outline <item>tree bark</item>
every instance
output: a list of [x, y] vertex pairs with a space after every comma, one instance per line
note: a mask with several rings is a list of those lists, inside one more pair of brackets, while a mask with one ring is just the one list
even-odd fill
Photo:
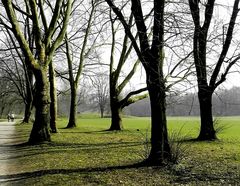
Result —
[[33, 100], [26, 100], [27, 102], [25, 105], [24, 117], [22, 123], [29, 123], [31, 115], [32, 109], [32, 104]]
[[110, 76], [109, 80], [110, 90], [110, 99], [111, 117], [111, 124], [109, 130], [110, 131], [117, 130], [121, 130], [123, 129], [121, 113], [122, 112], [122, 108], [120, 106], [119, 94], [118, 91], [116, 78], [115, 73], [111, 72], [111, 69], [110, 71]]
[[34, 71], [34, 72], [36, 80], [36, 95], [37, 101], [35, 98], [35, 108], [36, 106], [35, 118], [29, 140], [30, 145], [31, 144], [37, 144], [39, 143], [51, 141], [49, 130], [49, 124], [50, 120], [49, 115], [50, 100], [49, 89], [49, 83], [47, 75], [47, 68], [42, 68], [40, 69]]
[[110, 96], [111, 113], [111, 125], [109, 129], [109, 131], [118, 130], [122, 130], [123, 128], [122, 122], [122, 118], [121, 116], [122, 110], [119, 106], [118, 100], [113, 100], [115, 99]]
[[52, 62], [49, 65], [49, 74], [50, 90], [50, 96], [51, 100], [50, 107], [50, 124], [51, 132], [53, 133], [57, 133], [57, 128], [56, 124], [57, 116], [57, 97], [55, 81], [55, 73], [54, 68]]
[[[147, 73], [147, 85], [149, 93], [151, 109], [151, 146], [152, 146], [149, 157], [146, 161], [150, 164], [156, 165], [160, 165], [167, 161], [171, 159], [171, 154], [170, 147], [168, 139], [167, 127], [166, 114], [166, 101], [165, 84], [162, 72], [156, 73], [156, 71], [150, 69], [150, 72]], [[153, 69], [157, 69], [157, 67], [155, 68], [151, 68]]]
[[34, 100], [33, 91], [33, 74], [32, 70], [31, 70], [27, 68], [23, 69], [25, 70], [26, 86], [26, 95], [25, 106], [25, 110], [24, 117], [22, 122], [25, 123], [29, 123], [30, 119], [33, 106], [33, 98]]
[[201, 122], [200, 133], [197, 139], [200, 140], [213, 140], [217, 139], [215, 130], [214, 129], [213, 121], [212, 108], [212, 97], [213, 91], [209, 90], [209, 88], [207, 87], [201, 87], [199, 90], [198, 95], [200, 107], [200, 112]]
[[68, 124], [66, 128], [73, 128], [77, 126], [76, 123], [76, 118], [77, 106], [77, 102], [76, 104], [77, 100], [76, 98], [77, 94], [77, 89], [74, 83], [75, 82], [72, 82], [71, 89], [71, 99], [69, 120]]

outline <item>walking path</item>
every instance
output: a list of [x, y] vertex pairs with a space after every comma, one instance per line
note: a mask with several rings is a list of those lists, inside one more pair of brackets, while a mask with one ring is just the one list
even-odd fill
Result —
[[[15, 163], [13, 159], [11, 159], [11, 156], [16, 155], [14, 145], [19, 144], [20, 141], [19, 140], [18, 135], [15, 130], [15, 122], [0, 122], [0, 176], [11, 174], [14, 169], [14, 167]], [[2, 177], [1, 177], [0, 179], [0, 185], [6, 185], [2, 183], [1, 182], [7, 180]]]

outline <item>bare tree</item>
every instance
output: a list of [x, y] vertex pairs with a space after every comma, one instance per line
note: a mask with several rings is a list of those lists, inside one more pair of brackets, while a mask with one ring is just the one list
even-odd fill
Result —
[[[79, 87], [79, 83], [87, 60], [96, 43], [96, 39], [101, 31], [97, 31], [97, 34], [94, 33], [93, 28], [94, 24], [96, 24], [96, 19], [97, 15], [96, 13], [96, 9], [99, 3], [98, 1], [92, 0], [88, 8], [85, 13], [86, 18], [80, 25], [80, 21], [81, 17], [78, 14], [78, 8], [74, 9], [73, 16], [78, 17], [79, 21], [78, 25], [73, 26], [74, 30], [78, 30], [72, 33], [68, 33], [65, 38], [66, 44], [66, 53], [68, 65], [68, 78], [66, 78], [69, 82], [71, 93], [71, 101], [69, 119], [68, 123], [66, 128], [72, 128], [77, 126], [77, 117], [76, 119], [77, 111], [77, 91]], [[92, 38], [94, 34], [96, 38]], [[90, 42], [90, 39], [94, 40]], [[85, 7], [84, 3], [82, 6]], [[76, 20], [73, 18], [74, 22]], [[79, 7], [82, 8], [78, 4]]]
[[[24, 123], [28, 123], [30, 118], [33, 106], [34, 82], [33, 84], [33, 74], [32, 70], [27, 67], [23, 61], [25, 60], [25, 59], [20, 48], [15, 41], [13, 37], [14, 37], [8, 27], [4, 27], [4, 24], [2, 30], [2, 35], [5, 36], [5, 41], [3, 38], [2, 41], [3, 45], [1, 50], [2, 62], [1, 69], [7, 72], [9, 77], [16, 87], [16, 89], [21, 97], [25, 105], [24, 117], [22, 122]], [[31, 40], [32, 40], [30, 25], [31, 24], [26, 24], [25, 27], [25, 36], [28, 37], [28, 41], [32, 51], [33, 51], [33, 48]], [[2, 22], [2, 20], [1, 19], [0, 22], [0, 26]]]
[[[200, 107], [201, 126], [200, 133], [198, 137], [199, 140], [212, 140], [217, 139], [213, 124], [212, 107], [212, 97], [213, 93], [218, 86], [225, 81], [227, 75], [232, 66], [240, 59], [239, 55], [229, 59], [227, 59], [227, 55], [230, 47], [233, 36], [233, 32], [239, 10], [238, 6], [239, 4], [239, 0], [235, 0], [234, 3], [231, 17], [228, 25], [226, 37], [224, 40], [220, 54], [217, 61], [211, 69], [210, 71], [208, 70], [207, 57], [207, 46], [208, 42], [209, 30], [213, 15], [213, 11], [216, 4], [214, 0], [209, 0], [202, 4], [202, 2], [198, 0], [189, 0], [189, 5], [191, 12], [195, 28], [194, 33], [193, 43], [194, 55], [194, 61], [197, 75], [196, 73], [198, 84], [198, 95]], [[227, 66], [221, 75], [221, 68], [226, 60]], [[199, 18], [203, 16], [203, 21]], [[203, 9], [204, 13], [200, 11]], [[209, 83], [208, 80], [208, 76], [209, 77]]]
[[0, 94], [0, 118], [6, 118], [6, 115], [9, 113], [14, 111], [14, 106], [19, 105], [17, 104], [20, 100], [22, 101], [20, 96], [17, 93], [16, 87], [11, 79], [11, 76], [9, 79], [8, 73], [7, 75], [4, 71], [0, 70], [0, 87], [1, 85]]
[[106, 74], [101, 74], [99, 73], [92, 77], [90, 76], [91, 81], [94, 89], [93, 93], [91, 95], [93, 100], [95, 100], [97, 104], [100, 111], [101, 118], [104, 118], [104, 113], [108, 103], [109, 97], [109, 86], [108, 82], [109, 82], [107, 77]]
[[137, 54], [141, 62], [144, 67], [146, 72], [147, 82], [147, 86], [149, 94], [151, 107], [151, 151], [149, 156], [147, 162], [154, 165], [161, 164], [171, 159], [171, 151], [168, 140], [167, 126], [166, 115], [166, 101], [165, 103], [166, 92], [165, 81], [163, 73], [164, 53], [163, 49], [164, 47], [164, 13], [165, 1], [163, 0], [162, 1], [154, 0], [153, 4], [154, 14], [154, 19], [152, 28], [153, 30], [151, 46], [150, 44], [143, 12], [142, 4], [140, 0], [131, 0], [131, 11], [135, 20], [136, 25], [139, 37], [140, 48], [138, 45], [137, 41], [133, 35], [130, 28], [123, 15], [120, 9], [110, 0], [105, 0], [112, 9], [119, 19], [124, 27], [126, 33], [130, 39]]
[[[123, 128], [121, 115], [124, 108], [129, 105], [147, 97], [148, 97], [148, 93], [137, 95], [147, 90], [147, 88], [142, 88], [134, 91], [130, 91], [127, 95], [123, 96], [122, 92], [131, 79], [134, 75], [136, 70], [139, 65], [140, 61], [137, 59], [126, 75], [122, 76], [121, 77], [121, 73], [125, 64], [129, 59], [128, 66], [130, 61], [130, 55], [133, 49], [133, 45], [129, 43], [128, 35], [126, 34], [121, 42], [122, 44], [120, 51], [120, 56], [118, 60], [116, 60], [115, 53], [117, 40], [116, 35], [119, 29], [119, 25], [115, 29], [115, 24], [116, 20], [112, 18], [112, 14], [110, 11], [110, 16], [112, 35], [111, 51], [110, 60], [110, 72], [109, 76], [110, 94], [111, 117], [111, 125], [109, 130], [120, 130]], [[131, 14], [128, 24], [130, 28], [133, 20], [133, 16]], [[136, 37], [137, 39], [137, 34]]]
[[[64, 37], [67, 27], [68, 22], [71, 12], [72, 0], [61, 0], [57, 1], [54, 6], [51, 2], [44, 2], [41, 0], [37, 3], [35, 0], [25, 1], [24, 6], [29, 8], [29, 13], [24, 11], [27, 8], [21, 9], [17, 8], [12, 0], [2, 0], [3, 9], [7, 15], [1, 18], [7, 21], [6, 26], [11, 30], [19, 44], [21, 48], [26, 59], [24, 63], [32, 69], [35, 77], [36, 83], [36, 96], [39, 100], [35, 102], [36, 111], [35, 115], [35, 119], [32, 130], [30, 135], [29, 142], [33, 144], [51, 140], [48, 128], [49, 126], [49, 107], [50, 103], [49, 86], [48, 76], [47, 78], [49, 64], [52, 60], [55, 52], [61, 43]], [[22, 30], [22, 24], [18, 17], [19, 13], [22, 16], [30, 18], [33, 26], [34, 44], [36, 52], [34, 53], [32, 52], [26, 37], [24, 35], [24, 30]], [[45, 12], [48, 11], [53, 14], [51, 15], [50, 20], [46, 18]]]

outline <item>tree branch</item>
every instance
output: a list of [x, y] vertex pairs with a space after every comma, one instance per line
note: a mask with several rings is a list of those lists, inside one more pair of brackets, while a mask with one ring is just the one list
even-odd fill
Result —
[[[136, 96], [136, 99], [131, 99], [131, 97], [140, 93], [148, 90], [146, 86], [145, 88], [142, 88], [135, 91], [130, 92], [126, 97], [119, 102], [119, 103], [123, 109], [126, 105], [127, 106], [130, 104], [135, 102], [139, 100], [139, 99], [138, 100]], [[138, 98], [140, 98], [141, 96], [145, 97], [143, 98], [142, 99], [146, 98], [148, 94], [146, 95], [142, 95]]]
[[226, 39], [223, 46], [222, 51], [219, 58], [214, 70], [211, 77], [210, 82], [210, 86], [214, 87], [216, 86], [215, 84], [222, 65], [229, 49], [232, 39], [233, 32], [237, 16], [239, 11], [238, 7], [239, 3], [239, 0], [235, 0], [235, 1], [231, 17], [227, 33]]

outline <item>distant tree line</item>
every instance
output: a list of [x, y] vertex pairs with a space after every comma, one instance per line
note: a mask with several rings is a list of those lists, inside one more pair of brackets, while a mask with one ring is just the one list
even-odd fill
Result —
[[[212, 104], [213, 110], [213, 115], [216, 116], [235, 116], [240, 115], [240, 94], [236, 94], [236, 92], [240, 92], [240, 87], [234, 87], [230, 89], [217, 90], [213, 96]], [[170, 116], [199, 116], [199, 102], [196, 93], [187, 93], [183, 95], [171, 95], [167, 96], [167, 115]], [[144, 99], [128, 107], [127, 113], [134, 116], [150, 116], [150, 112], [149, 101], [148, 99]]]

